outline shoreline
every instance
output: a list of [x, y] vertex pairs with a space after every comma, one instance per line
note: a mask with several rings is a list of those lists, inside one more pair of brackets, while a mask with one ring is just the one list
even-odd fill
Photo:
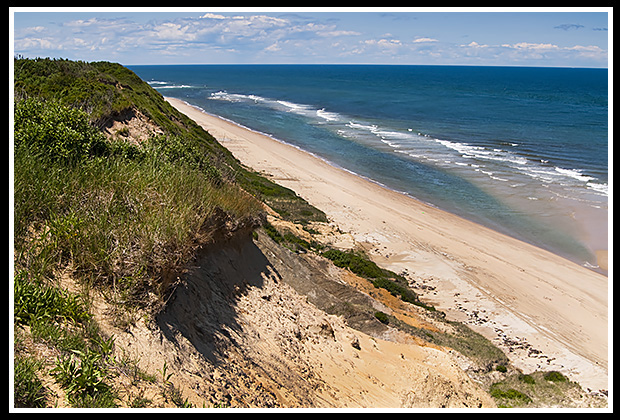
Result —
[[560, 371], [587, 389], [595, 390], [608, 389], [608, 280], [604, 275], [549, 252], [466, 220], [330, 164], [322, 159], [295, 147], [227, 120], [211, 115], [178, 99], [165, 99], [204, 128], [245, 165], [290, 189], [327, 214], [328, 218], [357, 243], [363, 245], [378, 264], [397, 272], [406, 272], [414, 282], [421, 299], [434, 305], [451, 319], [467, 323], [473, 329], [490, 339], [506, 352], [512, 363], [527, 373], [536, 369]]

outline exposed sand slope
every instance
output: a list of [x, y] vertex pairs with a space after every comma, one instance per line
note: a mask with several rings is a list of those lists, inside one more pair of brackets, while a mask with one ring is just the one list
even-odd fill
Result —
[[[448, 352], [435, 348], [378, 339], [348, 327], [340, 317], [327, 314], [309, 302], [307, 296], [297, 293], [287, 282], [289, 276], [318, 276], [318, 272], [291, 264], [297, 256], [271, 242], [262, 232], [255, 243], [247, 232], [243, 235], [204, 251], [182, 279], [165, 310], [147, 327], [142, 319], [129, 327], [127, 332], [115, 334], [117, 346], [124, 349], [132, 360], [138, 360], [143, 371], [173, 375], [168, 379], [181, 393], [183, 399], [197, 407], [225, 406], [230, 407], [350, 407], [371, 408], [428, 407], [437, 408], [494, 407], [494, 400], [464, 373]], [[158, 404], [167, 405], [157, 393], [149, 394]], [[271, 263], [270, 259], [278, 260], [282, 276]], [[347, 272], [336, 269], [332, 282]]]
[[[204, 127], [238, 158], [245, 165], [269, 175], [277, 182], [292, 189], [309, 202], [324, 211], [342, 230], [350, 232], [355, 241], [365, 244], [377, 261], [394, 270], [406, 270], [416, 282], [426, 284], [433, 291], [422, 296], [450, 315], [465, 321], [471, 321], [474, 328], [499, 343], [521, 342], [526, 344], [508, 354], [516, 366], [528, 371], [539, 368], [560, 370], [586, 387], [594, 389], [607, 389], [608, 338], [608, 283], [606, 277], [553, 254], [434, 208], [334, 167], [305, 152], [202, 112], [178, 100], [167, 99], [176, 107]], [[473, 312], [484, 315], [484, 321], [470, 319]]]

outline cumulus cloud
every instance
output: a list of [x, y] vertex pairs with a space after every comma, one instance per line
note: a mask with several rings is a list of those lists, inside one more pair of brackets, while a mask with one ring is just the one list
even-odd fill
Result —
[[412, 41], [414, 43], [429, 43], [440, 42], [436, 39], [424, 37], [419, 37], [421, 38], [417, 38]]
[[509, 45], [511, 44], [503, 44], [502, 46], [515, 49], [522, 50], [556, 50], [560, 48], [556, 45], [547, 43], [535, 43], [522, 42]]
[[[403, 28], [392, 25], [361, 26], [359, 21], [345, 19], [343, 15], [324, 17], [320, 15], [241, 13], [221, 13], [199, 13], [194, 16], [157, 13], [149, 20], [132, 19], [131, 15], [120, 19], [104, 13], [89, 17], [52, 23], [42, 21], [14, 30], [14, 53], [35, 56], [57, 56], [136, 63], [138, 55], [144, 61], [156, 63], [162, 54], [171, 57], [170, 62], [260, 62], [370, 62], [416, 64], [436, 63], [441, 64], [518, 64], [549, 65], [547, 59], [578, 57], [589, 58], [598, 65], [605, 65], [608, 51], [602, 47], [578, 45], [568, 47], [546, 41], [509, 42], [499, 40], [495, 44], [488, 39], [478, 39], [462, 44], [411, 32], [425, 30], [418, 27]], [[562, 31], [582, 30], [583, 26], [576, 23], [567, 23], [554, 27]]]
[[487, 44], [478, 44], [477, 42], [473, 41], [468, 44], [464, 45], [465, 44], [461, 45], [461, 47], [480, 48], [487, 48], [490, 46]]
[[224, 20], [227, 18], [224, 16], [211, 13], [207, 13], [202, 16], [199, 18], [206, 19], [211, 19]]

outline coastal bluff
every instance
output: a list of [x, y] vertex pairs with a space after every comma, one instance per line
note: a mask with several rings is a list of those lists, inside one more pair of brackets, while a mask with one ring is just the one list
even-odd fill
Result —
[[366, 333], [352, 328], [339, 316], [328, 314], [312, 303], [319, 295], [323, 304], [347, 305], [349, 301], [377, 306], [389, 311], [382, 303], [352, 287], [343, 279], [351, 274], [310, 255], [300, 256], [278, 245], [262, 232], [254, 239], [245, 232], [202, 252], [176, 288], [166, 307], [151, 325], [138, 322], [121, 335], [115, 330], [116, 341], [148, 371], [158, 370], [166, 360], [172, 384], [192, 406], [220, 407], [357, 408], [487, 408], [496, 406], [494, 400], [460, 368], [448, 350], [422, 344], [368, 317], [364, 319]]
[[[450, 319], [457, 307], [437, 297], [436, 290], [469, 297], [471, 283], [444, 282], [453, 277], [469, 281], [490, 271], [474, 265], [475, 258], [489, 257], [473, 250], [456, 255], [447, 238], [443, 248], [420, 240], [444, 238], [428, 221], [402, 218], [402, 204], [386, 210], [388, 199], [371, 218], [358, 197], [368, 191], [355, 176], [322, 172], [330, 166], [297, 149], [296, 154], [281, 154], [282, 142], [255, 143], [256, 150], [240, 148], [236, 124], [205, 126], [202, 112], [179, 101], [167, 99], [125, 67], [105, 62], [15, 59], [14, 399], [18, 408], [344, 408], [344, 409], [427, 409], [497, 408], [517, 404], [528, 407], [605, 407], [604, 393], [582, 389], [559, 362], [546, 365], [562, 383], [542, 379], [542, 369], [529, 378], [553, 396], [528, 391], [535, 389], [521, 379], [538, 367], [520, 363], [511, 353], [516, 347], [487, 337], [466, 319]], [[396, 240], [391, 229], [405, 220], [407, 228], [422, 231], [408, 238], [418, 246], [416, 254]], [[590, 376], [606, 380], [605, 346], [594, 349], [594, 358], [602, 363]], [[599, 341], [606, 315], [598, 311], [596, 328], [583, 333]], [[377, 201], [395, 196], [373, 190], [364, 198]], [[602, 287], [593, 288], [591, 299], [598, 303]], [[464, 227], [447, 216], [451, 227]], [[529, 386], [527, 395], [513, 388]]]

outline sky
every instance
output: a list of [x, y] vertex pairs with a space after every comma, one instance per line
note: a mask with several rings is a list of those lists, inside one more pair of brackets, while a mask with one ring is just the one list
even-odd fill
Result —
[[609, 41], [612, 37], [613, 8], [562, 8], [518, 9], [488, 8], [437, 9], [399, 8], [329, 8], [317, 9], [301, 8], [221, 8], [185, 9], [150, 8], [10, 8], [13, 54], [28, 57], [48, 57], [87, 61], [109, 61], [127, 65], [154, 64], [379, 64], [598, 67], [607, 68], [612, 59]]

